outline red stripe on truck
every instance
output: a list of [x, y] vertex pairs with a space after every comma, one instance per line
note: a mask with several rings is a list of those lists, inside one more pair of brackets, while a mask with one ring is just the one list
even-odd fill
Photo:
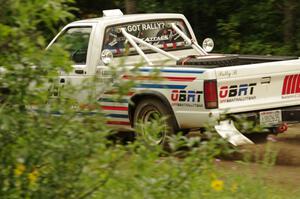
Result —
[[128, 111], [128, 107], [113, 106], [102, 106], [100, 107], [104, 110], [111, 110], [124, 111]]
[[299, 75], [293, 75], [292, 79], [291, 88], [291, 93], [296, 93], [296, 83], [298, 76]]
[[288, 82], [287, 84], [289, 77], [290, 76], [285, 76], [282, 89], [282, 95], [285, 95], [287, 92], [287, 86]]
[[292, 75], [289, 75], [285, 76], [282, 89], [282, 95], [286, 95], [300, 93], [300, 74], [296, 74]]
[[130, 125], [130, 122], [122, 121], [107, 121], [106, 124], [113, 125]]
[[298, 74], [298, 76], [296, 86], [296, 93], [300, 93], [300, 74]]

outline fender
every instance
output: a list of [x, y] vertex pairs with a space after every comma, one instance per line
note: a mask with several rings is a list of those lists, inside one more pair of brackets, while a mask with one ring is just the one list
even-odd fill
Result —
[[137, 93], [132, 96], [128, 105], [128, 113], [131, 126], [132, 128], [133, 126], [133, 118], [136, 106], [140, 100], [146, 99], [144, 98], [147, 97], [154, 97], [159, 99], [164, 105], [168, 107], [169, 111], [170, 110], [176, 121], [176, 127], [178, 130], [179, 126], [178, 122], [174, 113], [174, 111], [170, 104], [168, 99], [161, 93], [157, 91], [143, 91], [143, 93]]

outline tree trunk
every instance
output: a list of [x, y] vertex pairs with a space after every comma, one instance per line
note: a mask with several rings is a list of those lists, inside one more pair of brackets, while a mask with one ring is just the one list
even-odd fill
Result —
[[136, 0], [125, 0], [125, 10], [126, 14], [131, 14], [136, 13]]
[[285, 47], [286, 45], [291, 53], [296, 50], [297, 46], [296, 39], [296, 17], [298, 4], [297, 0], [286, 0], [284, 1], [283, 14], [284, 14], [283, 25], [284, 30], [283, 31], [284, 41]]

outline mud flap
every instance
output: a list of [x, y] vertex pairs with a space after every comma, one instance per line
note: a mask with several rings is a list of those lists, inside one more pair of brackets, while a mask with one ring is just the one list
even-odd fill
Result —
[[215, 125], [215, 129], [219, 135], [235, 146], [247, 144], [254, 144], [254, 143], [237, 130], [233, 123], [229, 120], [224, 120], [226, 121], [222, 121], [217, 125]]

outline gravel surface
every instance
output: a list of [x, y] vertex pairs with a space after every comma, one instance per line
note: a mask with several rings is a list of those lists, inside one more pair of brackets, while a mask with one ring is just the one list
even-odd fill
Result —
[[[229, 157], [225, 157], [221, 158], [221, 161], [216, 161], [216, 165], [222, 169], [229, 172], [245, 173], [253, 174], [254, 177], [259, 173], [268, 182], [275, 186], [279, 186], [291, 191], [299, 191], [300, 173], [300, 125], [289, 126], [289, 130], [284, 133], [277, 136], [269, 136], [267, 142], [265, 143], [240, 147], [240, 152], [233, 155]], [[261, 162], [272, 155], [276, 155], [275, 164], [274, 166], [267, 169], [262, 169], [261, 164], [256, 163]], [[238, 161], [245, 159], [249, 160], [249, 164], [242, 164]]]

